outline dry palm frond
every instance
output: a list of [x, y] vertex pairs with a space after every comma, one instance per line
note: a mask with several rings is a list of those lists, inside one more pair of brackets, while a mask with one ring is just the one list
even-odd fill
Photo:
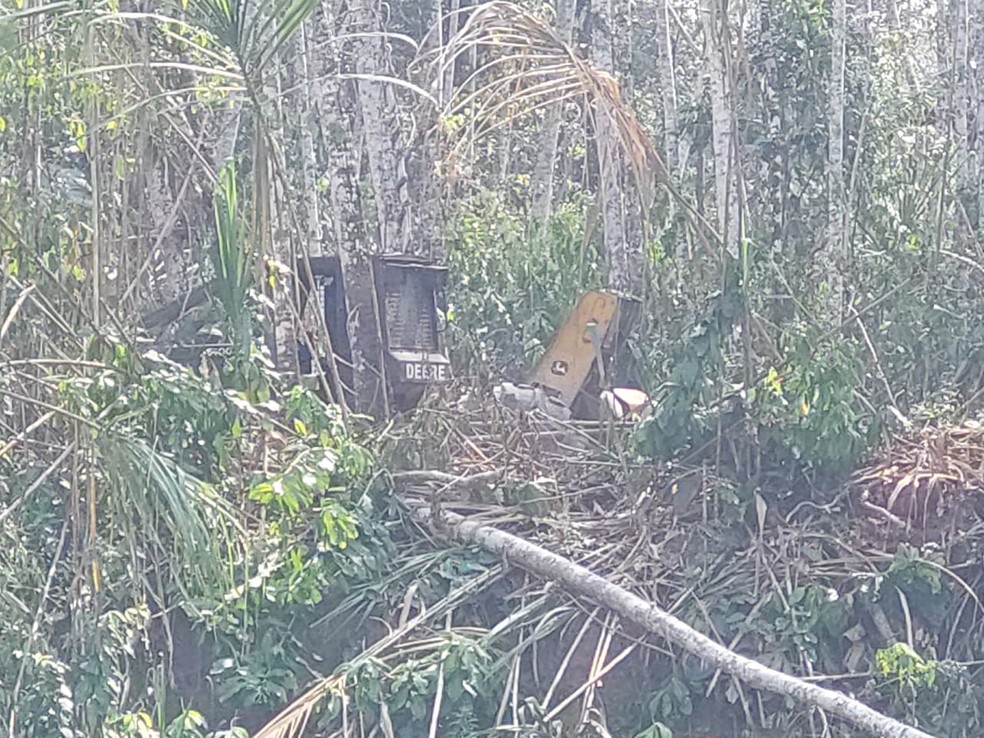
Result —
[[634, 178], [645, 207], [652, 201], [656, 181], [668, 184], [664, 166], [649, 137], [622, 97], [618, 83], [611, 75], [581, 58], [557, 35], [548, 22], [515, 4], [501, 0], [493, 0], [469, 10], [458, 32], [428, 62], [428, 78], [442, 80], [450, 68], [465, 68], [474, 54], [477, 66], [459, 87], [459, 94], [444, 102], [442, 114], [446, 123], [460, 116], [468, 124], [456, 127], [464, 134], [454, 146], [452, 156], [460, 156], [463, 150], [476, 141], [521, 116], [561, 101], [581, 101], [597, 123], [603, 115], [617, 133], [620, 146]]
[[324, 678], [290, 704], [256, 733], [254, 738], [297, 738], [302, 735], [312, 716], [326, 697], [333, 694], [339, 696], [344, 704], [346, 700], [346, 673], [354, 667], [369, 660], [376, 659], [398, 644], [403, 643], [411, 633], [428, 622], [443, 616], [462, 602], [475, 595], [502, 575], [502, 567], [496, 566], [477, 576], [451, 592], [443, 600], [407, 622], [401, 627], [394, 630], [338, 669], [334, 675]]
[[978, 423], [971, 422], [955, 427], [928, 427], [907, 437], [900, 438], [873, 463], [855, 474], [853, 482], [861, 492], [862, 507], [893, 523], [900, 533], [915, 530], [933, 539], [941, 528], [966, 527], [968, 519], [980, 520], [984, 510], [980, 493], [984, 486], [984, 429]]

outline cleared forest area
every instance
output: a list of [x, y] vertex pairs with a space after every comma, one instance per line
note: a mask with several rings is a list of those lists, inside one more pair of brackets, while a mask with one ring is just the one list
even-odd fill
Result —
[[213, 738], [567, 736], [646, 738], [898, 737], [975, 738], [984, 734], [984, 8], [983, 0], [776, 0], [535, 1], [217, 0], [70, 2], [0, 0], [0, 727], [11, 738]]

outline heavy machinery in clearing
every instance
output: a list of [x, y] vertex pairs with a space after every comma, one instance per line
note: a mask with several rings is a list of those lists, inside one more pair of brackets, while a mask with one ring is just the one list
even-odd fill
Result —
[[[650, 400], [640, 389], [615, 386], [613, 369], [624, 356], [627, 338], [639, 315], [640, 301], [610, 291], [596, 290], [583, 293], [539, 360], [518, 384], [504, 382], [493, 391], [502, 403], [528, 412], [537, 409], [561, 419], [632, 418], [645, 412]], [[377, 378], [386, 400], [378, 405], [400, 413], [417, 405], [428, 388], [452, 382], [451, 364], [445, 350], [443, 320], [447, 268], [430, 259], [406, 254], [382, 254], [370, 256], [371, 288], [375, 325], [361, 325], [358, 329], [372, 332], [370, 344], [379, 348], [375, 356], [365, 356], [368, 371]], [[327, 399], [353, 401], [354, 366], [350, 332], [351, 314], [344, 273], [339, 255], [309, 257], [298, 269], [297, 280], [300, 315], [304, 324], [306, 311], [319, 310], [328, 334], [337, 371], [332, 373], [326, 351], [317, 349], [317, 330], [308, 331], [297, 345], [302, 384], [321, 391]], [[207, 289], [201, 285], [182, 298], [144, 317], [145, 327], [158, 327], [180, 320], [190, 309], [208, 302]], [[194, 340], [171, 358], [193, 365], [207, 345]]]
[[[627, 337], [638, 318], [640, 301], [610, 291], [594, 290], [582, 295], [522, 384], [503, 383], [493, 391], [500, 402], [525, 411], [539, 409], [559, 419], [633, 418], [645, 412], [649, 397], [638, 388], [614, 386], [611, 371], [626, 346]], [[403, 412], [417, 405], [428, 386], [449, 384], [453, 375], [445, 350], [440, 317], [448, 269], [427, 259], [402, 254], [372, 256], [372, 276], [381, 356], [369, 367], [383, 379], [389, 408]], [[352, 353], [349, 339], [345, 289], [341, 265], [337, 255], [309, 259], [316, 290], [301, 271], [301, 313], [314, 294], [320, 304], [336, 358], [343, 392], [348, 393], [352, 385]], [[329, 372], [315, 372], [308, 344], [299, 346], [302, 372], [309, 384]], [[337, 388], [328, 388], [330, 396], [338, 398]]]
[[[396, 411], [408, 411], [419, 402], [428, 386], [446, 384], [452, 380], [451, 364], [445, 352], [440, 315], [448, 269], [427, 258], [404, 254], [388, 254], [370, 256], [372, 288], [376, 325], [365, 326], [364, 330], [376, 332], [372, 344], [380, 346], [378, 355], [365, 357], [370, 372], [381, 380], [379, 384], [387, 395], [382, 405]], [[340, 257], [334, 256], [309, 257], [310, 277], [306, 265], [299, 265], [300, 312], [303, 317], [308, 304], [314, 302], [322, 312], [336, 361], [341, 388], [331, 386], [323, 388], [336, 401], [341, 395], [351, 401], [354, 375], [353, 355], [349, 332], [349, 302]], [[299, 343], [298, 356], [303, 382], [317, 387], [322, 377], [329, 378], [327, 357], [320, 356], [321, 371], [316, 371], [310, 346], [315, 342], [310, 339]]]

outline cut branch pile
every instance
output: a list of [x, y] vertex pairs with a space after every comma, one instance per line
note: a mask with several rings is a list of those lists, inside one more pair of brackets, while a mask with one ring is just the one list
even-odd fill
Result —
[[[509, 559], [533, 574], [561, 584], [572, 594], [589, 598], [652, 633], [661, 635], [670, 643], [752, 686], [772, 692], [821, 709], [861, 727], [882, 738], [932, 738], [929, 734], [881, 714], [848, 695], [784, 674], [734, 652], [695, 630], [653, 603], [635, 595], [587, 569], [520, 538], [454, 515], [449, 519], [452, 536], [464, 542], [475, 544]], [[425, 521], [431, 512], [421, 509], [418, 514]]]
[[[428, 504], [436, 496], [442, 508], [506, 526], [533, 540], [549, 542], [553, 550], [591, 565], [594, 570], [628, 573], [645, 559], [635, 551], [649, 532], [648, 519], [663, 502], [662, 493], [673, 473], [648, 463], [629, 461], [610, 446], [620, 440], [607, 423], [557, 421], [540, 414], [537, 418], [494, 405], [453, 412], [426, 410], [419, 414], [418, 424], [397, 441], [404, 446], [403, 456], [416, 468], [441, 469], [441, 473], [398, 473], [393, 476], [403, 497]], [[657, 582], [657, 577], [636, 571], [643, 581]], [[433, 440], [417, 440], [443, 438], [435, 453]]]
[[[686, 568], [689, 536], [679, 528], [660, 491], [674, 476], [650, 464], [630, 463], [610, 448], [618, 440], [612, 426], [601, 423], [570, 423], [516, 414], [503, 408], [488, 407], [450, 414], [427, 410], [418, 419], [429, 428], [423, 433], [419, 427], [402, 440], [441, 437], [440, 458], [427, 460], [450, 471], [400, 471], [392, 475], [401, 499], [411, 508], [416, 519], [447, 539], [479, 545], [547, 581], [561, 584], [570, 595], [607, 607], [618, 616], [664, 638], [673, 649], [679, 649], [749, 685], [789, 697], [859, 725], [879, 736], [928, 736], [923, 732], [888, 718], [843, 693], [819, 687], [740, 655], [718, 640], [703, 635], [658, 603], [673, 602], [678, 606], [688, 595], [681, 572]], [[749, 562], [729, 583], [758, 592], [778, 584], [775, 578], [763, 588], [753, 572], [760, 567]], [[413, 457], [423, 462], [423, 448]]]
[[[502, 573], [517, 567], [544, 586], [523, 585], [524, 598], [554, 598], [558, 587], [569, 597], [563, 609], [584, 614], [584, 622], [543, 699], [548, 718], [555, 717], [574, 700], [583, 697], [582, 718], [602, 677], [616, 678], [616, 666], [634, 651], [666, 654], [678, 669], [690, 665], [714, 671], [706, 695], [724, 678], [746, 714], [768, 710], [764, 697], [771, 693], [800, 703], [811, 734], [829, 734], [828, 717], [837, 717], [873, 735], [897, 738], [927, 738], [930, 734], [881, 713], [869, 705], [880, 700], [877, 682], [856, 668], [878, 648], [900, 641], [929, 645], [943, 661], [976, 655], [976, 647], [960, 648], [959, 642], [979, 643], [976, 588], [940, 563], [934, 566], [956, 580], [964, 597], [945, 639], [939, 627], [925, 623], [896, 585], [906, 623], [903, 633], [892, 609], [894, 593], [880, 598], [870, 586], [885, 578], [892, 554], [874, 547], [860, 521], [838, 506], [843, 495], [826, 505], [802, 505], [766, 526], [765, 502], [753, 504], [759, 527], [745, 530], [710, 509], [721, 500], [724, 481], [710, 479], [704, 470], [673, 470], [635, 461], [617, 448], [628, 435], [605, 423], [564, 423], [470, 400], [451, 411], [421, 408], [411, 425], [389, 433], [384, 453], [398, 499], [429, 538], [477, 546], [502, 558]], [[852, 481], [867, 492], [866, 509], [897, 518], [884, 504], [897, 503], [906, 489], [942, 489], [971, 500], [978, 496], [984, 450], [980, 428], [970, 426], [929, 432], [901, 442]], [[821, 599], [846, 603], [840, 613], [852, 626], [830, 640], [843, 654], [820, 653], [788, 635], [797, 618], [815, 618], [823, 602], [803, 600], [808, 591]], [[336, 673], [302, 696], [260, 733], [271, 738], [296, 735], [328, 690], [346, 688]], [[550, 699], [590, 623], [602, 626], [597, 649], [586, 677], [577, 669], [582, 684], [554, 706]], [[660, 490], [675, 490], [682, 473], [701, 481], [684, 506], [676, 504]], [[629, 643], [618, 656], [607, 658], [612, 636]], [[658, 669], [648, 656], [618, 670]], [[537, 624], [533, 642], [550, 632]], [[518, 686], [510, 676], [512, 699], [518, 699]], [[523, 651], [519, 649], [514, 673], [517, 680]], [[434, 706], [434, 726], [440, 713], [439, 697]], [[347, 735], [343, 723], [333, 735]], [[714, 485], [715, 495], [699, 496]], [[811, 726], [819, 715], [820, 733]]]
[[890, 531], [889, 536], [920, 543], [964, 531], [984, 517], [984, 428], [978, 423], [969, 421], [957, 427], [928, 427], [898, 440], [870, 465], [856, 473], [852, 481], [858, 491], [862, 508]]

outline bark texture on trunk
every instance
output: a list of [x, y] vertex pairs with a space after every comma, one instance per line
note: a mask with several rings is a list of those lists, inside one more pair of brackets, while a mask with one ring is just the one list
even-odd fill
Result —
[[828, 240], [826, 256], [824, 260], [826, 283], [828, 289], [826, 322], [829, 327], [839, 326], [843, 314], [844, 282], [844, 270], [848, 256], [847, 231], [847, 201], [845, 187], [844, 140], [845, 81], [847, 18], [846, 0], [833, 0], [831, 38], [831, 72], [828, 96], [828, 160], [827, 164], [828, 216]]
[[[761, 79], [764, 116], [767, 127], [765, 133], [766, 141], [762, 151], [765, 167], [765, 179], [767, 194], [762, 197], [767, 198], [767, 232], [773, 248], [782, 249], [783, 159], [784, 140], [783, 129], [783, 112], [778, 99], [779, 72], [775, 56], [767, 51], [763, 61], [764, 73]], [[763, 50], [773, 50], [775, 42], [774, 31], [775, 20], [772, 14], [772, 5], [764, 2], [760, 5], [759, 28], [761, 35], [760, 42]]]
[[951, 117], [951, 102], [948, 94], [952, 92], [950, 83], [952, 71], [952, 55], [950, 50], [951, 22], [948, 0], [936, 0], [935, 45], [939, 85], [936, 88], [936, 121], [941, 130], [949, 129]]
[[976, 188], [976, 211], [977, 234], [979, 242], [984, 236], [984, 0], [971, 0], [970, 16], [971, 20], [970, 28], [973, 44], [974, 73], [971, 106], [975, 113], [975, 118], [973, 130], [975, 137], [973, 152], [975, 156]]
[[[438, 110], [428, 104], [409, 110], [410, 129], [417, 132], [403, 162], [408, 184], [409, 213], [408, 221], [412, 236], [407, 250], [443, 262], [446, 257], [443, 241], [445, 188], [441, 175], [442, 128]], [[454, 93], [455, 65], [451, 64], [438, 82], [438, 99], [442, 110]], [[444, 10], [442, 0], [434, 0], [432, 21], [439, 30], [438, 41], [444, 43]], [[456, 14], [449, 21], [449, 35], [456, 33], [462, 18]], [[452, 11], [460, 7], [460, 0], [451, 0]]]
[[[555, 104], [547, 107], [540, 135], [532, 177], [532, 199], [531, 214], [534, 221], [543, 224], [549, 216], [552, 208], [554, 175], [556, 166], [560, 130], [563, 112], [563, 104]], [[555, 0], [555, 6], [557, 35], [568, 45], [572, 42], [574, 20], [575, 0]]]
[[[319, 198], [318, 177], [321, 170], [315, 145], [315, 133], [318, 129], [318, 117], [323, 104], [322, 79], [326, 71], [320, 55], [309, 54], [309, 50], [317, 47], [319, 26], [315, 18], [308, 18], [297, 32], [293, 69], [295, 76], [292, 101], [299, 125], [299, 143], [301, 167], [299, 185], [303, 202], [302, 220], [303, 240], [298, 249], [292, 267], [295, 278], [292, 282], [291, 298], [296, 306], [300, 306], [300, 295], [297, 289], [301, 277], [310, 278], [308, 257], [321, 256], [324, 251], [324, 229], [322, 225], [322, 210]], [[299, 316], [297, 335], [302, 336], [313, 356], [325, 356], [334, 349], [324, 316], [326, 316], [323, 291], [313, 288], [308, 294], [307, 308]], [[331, 381], [337, 387], [340, 383], [337, 359], [330, 363], [326, 373], [322, 373], [320, 365], [312, 364], [315, 374]]]
[[381, 35], [383, 29], [379, 0], [356, 0], [351, 8], [360, 32], [370, 35], [360, 41], [355, 60], [357, 73], [363, 76], [357, 84], [362, 121], [364, 142], [367, 154], [376, 207], [380, 251], [384, 253], [401, 253], [407, 250], [410, 235], [405, 223], [408, 205], [403, 164], [404, 146], [401, 139], [401, 127], [393, 93], [385, 82], [364, 77], [381, 77], [388, 74], [388, 48]]
[[737, 259], [739, 254], [740, 224], [737, 179], [737, 162], [734, 155], [733, 92], [729, 66], [726, 60], [730, 41], [730, 28], [728, 16], [721, 8], [719, 0], [701, 0], [701, 16], [704, 29], [706, 57], [707, 57], [712, 111], [712, 146], [714, 162], [715, 192], [718, 228], [726, 249], [732, 258]]
[[[289, 175], [285, 151], [281, 142], [285, 141], [283, 83], [297, 73], [291, 58], [298, 47], [298, 36], [294, 35], [278, 55], [288, 77], [283, 79], [279, 73], [272, 70], [280, 67], [272, 64], [272, 69], [265, 72], [262, 84], [261, 114], [265, 120], [269, 136], [258, 133], [258, 150], [264, 153], [258, 156], [255, 163], [265, 168], [265, 191], [261, 194], [269, 203], [265, 210], [264, 222], [268, 247], [263, 254], [265, 260], [273, 259], [268, 270], [276, 274], [277, 286], [270, 289], [273, 311], [271, 323], [273, 334], [268, 341], [273, 361], [278, 368], [285, 370], [297, 367], [297, 337], [296, 310], [292, 304], [291, 291], [285, 286], [290, 283], [285, 273], [280, 273], [281, 266], [289, 270], [294, 261], [294, 230], [291, 223], [291, 206], [286, 200], [285, 180]], [[270, 282], [264, 280], [265, 290]]]
[[[627, 233], [625, 193], [622, 160], [617, 131], [608, 111], [600, 108], [595, 111], [595, 132], [600, 184], [599, 195], [604, 245], [608, 263], [608, 284], [613, 290], [631, 294], [639, 294], [641, 290], [642, 267], [641, 258], [641, 244], [631, 244]], [[613, 41], [614, 0], [595, 0], [592, 6], [591, 25], [591, 59], [595, 66], [615, 77], [616, 73], [615, 45]]]
[[[360, 180], [354, 135], [357, 117], [358, 94], [355, 82], [340, 80], [331, 75], [324, 75], [321, 87], [321, 99], [316, 102], [328, 173], [332, 234], [341, 263], [348, 318], [347, 330], [352, 352], [353, 386], [346, 393], [346, 402], [362, 412], [377, 416], [385, 407], [384, 388], [379, 371], [381, 353], [370, 264], [370, 249], [363, 225], [358, 184]], [[332, 0], [324, 0], [316, 16], [321, 24], [323, 35], [334, 33]], [[337, 55], [330, 63], [331, 70], [343, 74], [352, 74], [351, 55]]]
[[957, 190], [960, 195], [965, 195], [972, 191], [974, 181], [973, 164], [970, 150], [971, 94], [970, 36], [969, 0], [955, 0], [954, 9], [954, 84], [953, 97], [954, 132], [957, 151]]
[[682, 176], [684, 163], [683, 147], [679, 131], [675, 54], [670, 4], [671, 0], [659, 0], [658, 9], [659, 17], [658, 68], [660, 89], [662, 93], [665, 158], [668, 174], [678, 182]]
[[316, 125], [315, 101], [320, 98], [320, 81], [312, 74], [313, 64], [308, 52], [314, 47], [311, 22], [305, 22], [297, 33], [299, 55], [297, 72], [299, 76], [298, 94], [300, 98], [294, 101], [300, 115], [299, 122], [300, 149], [302, 168], [301, 176], [304, 204], [306, 251], [309, 255], [319, 255], [323, 252], [322, 235], [322, 228], [317, 185], [319, 167], [314, 144], [314, 132]]

